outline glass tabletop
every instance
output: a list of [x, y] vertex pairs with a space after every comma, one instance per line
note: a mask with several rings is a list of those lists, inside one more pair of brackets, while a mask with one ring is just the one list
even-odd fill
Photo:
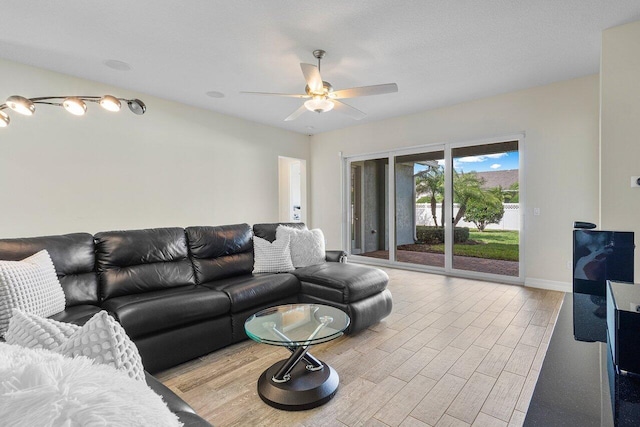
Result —
[[350, 317], [341, 310], [330, 306], [317, 304], [291, 304], [267, 308], [249, 317], [245, 323], [245, 330], [248, 336], [255, 341], [267, 344], [294, 347], [316, 344], [329, 341], [341, 336], [350, 324]]

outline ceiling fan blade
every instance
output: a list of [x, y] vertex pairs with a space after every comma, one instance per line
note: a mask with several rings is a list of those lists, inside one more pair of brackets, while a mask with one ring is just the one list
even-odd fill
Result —
[[343, 102], [339, 101], [333, 98], [331, 101], [335, 104], [334, 110], [346, 115], [356, 120], [360, 120], [366, 117], [366, 113], [363, 112]]
[[278, 93], [256, 92], [252, 92], [243, 91], [239, 92], [242, 94], [261, 95], [274, 96], [285, 97], [296, 98], [305, 99], [310, 98], [310, 96], [305, 94], [290, 94]]
[[317, 66], [305, 63], [301, 63], [300, 65], [306, 81], [309, 88], [312, 92], [321, 93], [323, 92], [323, 81]]
[[360, 87], [353, 88], [335, 91], [333, 92], [331, 97], [335, 99], [351, 98], [365, 96], [377, 95], [398, 92], [398, 87], [396, 83], [387, 83], [389, 84], [384, 84]]
[[286, 118], [285, 117], [284, 121], [290, 121], [294, 120], [300, 116], [302, 114], [307, 111], [308, 111], [304, 105], [303, 103], [303, 105], [299, 107], [299, 108]]

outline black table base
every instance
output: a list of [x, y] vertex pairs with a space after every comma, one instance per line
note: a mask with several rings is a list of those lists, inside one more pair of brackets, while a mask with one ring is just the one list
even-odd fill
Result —
[[264, 402], [271, 406], [282, 410], [295, 411], [311, 409], [322, 405], [331, 400], [336, 393], [339, 385], [339, 377], [336, 371], [324, 362], [322, 368], [318, 370], [308, 370], [304, 363], [297, 363], [291, 370], [290, 378], [283, 382], [276, 382], [272, 380], [287, 361], [283, 360], [276, 363], [262, 373], [258, 381], [258, 394]]

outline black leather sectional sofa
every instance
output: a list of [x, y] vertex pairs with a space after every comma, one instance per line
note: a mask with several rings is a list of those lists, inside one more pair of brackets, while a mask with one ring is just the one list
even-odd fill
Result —
[[[298, 269], [291, 273], [267, 274], [253, 274], [253, 234], [273, 242], [278, 224], [255, 224], [253, 230], [246, 224], [101, 232], [95, 235], [81, 233], [53, 236], [0, 240], [0, 260], [19, 260], [45, 248], [50, 253], [66, 296], [66, 310], [51, 317], [57, 320], [82, 324], [100, 310], [107, 310], [120, 322], [139, 349], [146, 370], [153, 373], [176, 365], [245, 339], [244, 322], [250, 315], [266, 307], [293, 302], [309, 302], [326, 304], [341, 308], [350, 315], [352, 321], [348, 333], [354, 333], [376, 323], [390, 313], [392, 306], [391, 294], [387, 289], [388, 275], [379, 269], [345, 263], [345, 254], [341, 251], [328, 251], [326, 263]], [[179, 406], [179, 397], [175, 406], [184, 412], [183, 417], [191, 417], [188, 407]], [[303, 228], [305, 224], [293, 223], [285, 225]], [[152, 388], [161, 389], [161, 384], [152, 384]]]

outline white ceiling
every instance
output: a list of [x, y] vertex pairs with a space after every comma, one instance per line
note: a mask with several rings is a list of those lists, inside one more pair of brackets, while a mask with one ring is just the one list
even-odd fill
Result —
[[[305, 134], [313, 134], [406, 114], [595, 73], [599, 70], [601, 30], [640, 19], [640, 0], [336, 0], [315, 1], [293, 0], [134, 0], [58, 0], [40, 1], [4, 0], [0, 10], [0, 57], [129, 89]], [[308, 112], [293, 122], [282, 121], [303, 102], [297, 99], [240, 95], [240, 91], [303, 93], [305, 85], [299, 62], [314, 63], [313, 49], [326, 49], [321, 75], [337, 89], [394, 82], [399, 85], [399, 93], [346, 100], [369, 115], [359, 122], [335, 112], [320, 114]], [[107, 67], [104, 61], [112, 59], [127, 62], [133, 69], [121, 72]], [[206, 97], [208, 91], [224, 92], [225, 98]], [[22, 94], [28, 97], [53, 94]], [[0, 94], [0, 99], [14, 93]]]

